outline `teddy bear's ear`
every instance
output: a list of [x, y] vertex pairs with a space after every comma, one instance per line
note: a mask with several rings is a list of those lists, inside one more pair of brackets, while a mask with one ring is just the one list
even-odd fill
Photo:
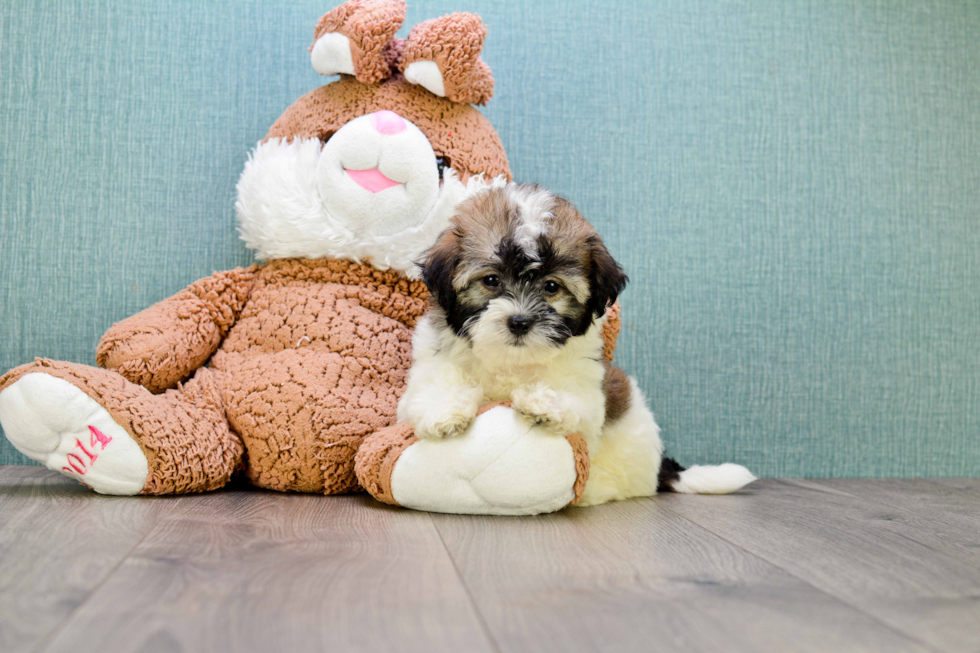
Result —
[[404, 0], [349, 0], [323, 16], [315, 28], [314, 43], [310, 48], [312, 65], [317, 72], [324, 75], [346, 74], [353, 75], [362, 83], [377, 83], [389, 77], [392, 71], [387, 51], [392, 45], [393, 36], [405, 20], [406, 6]]
[[445, 97], [454, 102], [483, 105], [492, 97], [494, 84], [490, 69], [480, 57], [487, 31], [478, 15], [466, 13], [456, 13], [421, 23], [413, 28], [404, 44], [399, 67], [408, 82], [422, 86], [437, 96]]

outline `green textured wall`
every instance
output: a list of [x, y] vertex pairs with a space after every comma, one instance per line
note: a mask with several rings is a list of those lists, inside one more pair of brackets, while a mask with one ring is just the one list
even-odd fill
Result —
[[[980, 2], [704, 2], [608, 3], [550, 0], [522, 3], [481, 0], [410, 2], [409, 24], [453, 10], [478, 11], [491, 29], [484, 55], [496, 74], [497, 95], [485, 110], [502, 135], [518, 179], [541, 182], [572, 199], [592, 219], [631, 274], [619, 360], [647, 389], [669, 448], [681, 462], [740, 461], [764, 476], [980, 475], [980, 34]], [[242, 2], [53, 2], [6, 0], [0, 10], [0, 369], [40, 356], [94, 363], [94, 347], [103, 329], [208, 273], [252, 261], [233, 230], [233, 188], [248, 151], [286, 106], [319, 83], [305, 52], [316, 20], [333, 3], [289, 0]], [[0, 444], [0, 462], [25, 462], [5, 441]]]

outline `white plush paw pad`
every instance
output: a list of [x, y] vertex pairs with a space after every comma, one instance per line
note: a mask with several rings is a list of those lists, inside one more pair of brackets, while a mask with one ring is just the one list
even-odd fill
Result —
[[316, 42], [311, 53], [311, 62], [315, 70], [322, 75], [355, 74], [349, 38], [339, 33], [330, 32], [323, 35]]
[[565, 434], [573, 432], [578, 424], [578, 415], [563, 405], [557, 392], [545, 386], [536, 386], [529, 388], [519, 388], [512, 393], [512, 407], [534, 423], [555, 429]]
[[29, 373], [0, 392], [0, 423], [8, 440], [23, 454], [49, 468], [79, 480], [101, 494], [134, 495], [142, 490], [148, 474], [148, 463], [141, 449], [125, 429], [116, 423], [102, 406], [69, 382], [43, 373]]
[[396, 463], [391, 476], [392, 495], [401, 506], [421, 510], [446, 513], [516, 515], [536, 514], [558, 510], [573, 501], [577, 470], [574, 452], [567, 440], [544, 432], [543, 427], [530, 425], [509, 408], [496, 407], [477, 417], [468, 430], [459, 437], [445, 440], [421, 440], [406, 448]]

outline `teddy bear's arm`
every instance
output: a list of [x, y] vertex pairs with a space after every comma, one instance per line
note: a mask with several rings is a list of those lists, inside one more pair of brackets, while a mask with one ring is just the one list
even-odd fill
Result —
[[610, 363], [613, 361], [617, 340], [621, 327], [620, 305], [618, 302], [607, 308], [606, 320], [603, 325], [601, 335], [604, 343], [603, 352], [603, 357], [606, 363]]
[[252, 289], [257, 268], [253, 266], [218, 273], [195, 282], [179, 293], [113, 325], [103, 336], [97, 348], [97, 362], [99, 366], [116, 371], [129, 380], [157, 393], [172, 387], [186, 378], [209, 359], [238, 317]]

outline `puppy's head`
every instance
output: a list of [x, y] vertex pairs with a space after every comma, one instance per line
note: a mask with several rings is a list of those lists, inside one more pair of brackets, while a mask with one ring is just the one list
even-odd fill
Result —
[[484, 351], [554, 349], [563, 346], [569, 338], [584, 334], [621, 292], [628, 280], [593, 228], [569, 202], [533, 185], [510, 184], [480, 192], [459, 205], [451, 225], [424, 257], [422, 277], [453, 331]]

